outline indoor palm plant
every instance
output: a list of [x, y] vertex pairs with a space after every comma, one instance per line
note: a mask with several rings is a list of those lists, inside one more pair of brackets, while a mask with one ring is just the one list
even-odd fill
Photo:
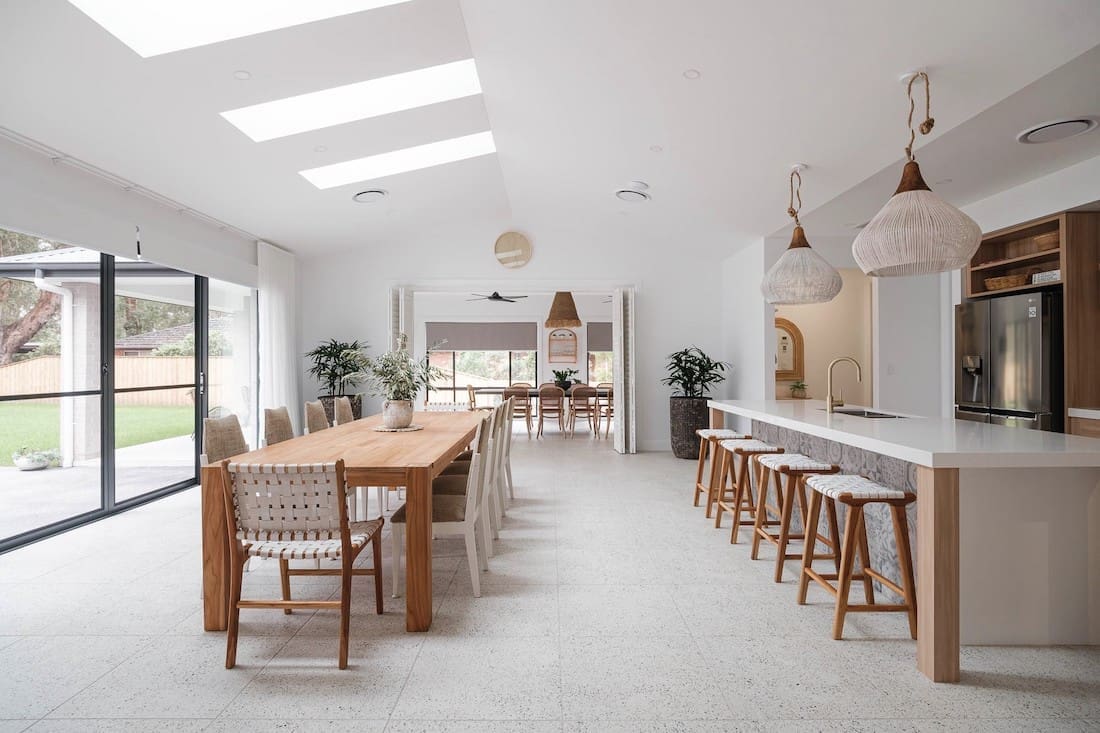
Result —
[[698, 348], [693, 346], [669, 355], [668, 376], [660, 381], [674, 388], [670, 401], [670, 421], [672, 449], [675, 457], [698, 459], [698, 442], [695, 434], [698, 429], [706, 428], [709, 423], [706, 395], [714, 384], [724, 381], [725, 362], [713, 360]]
[[[334, 402], [336, 397], [346, 395], [347, 390], [356, 386], [362, 379], [358, 376], [364, 369], [364, 351], [368, 344], [356, 340], [347, 342], [334, 339], [328, 339], [306, 354], [311, 363], [308, 373], [321, 383], [323, 392], [318, 398], [324, 406], [330, 425], [334, 417]], [[361, 395], [356, 394], [349, 396], [355, 419], [361, 418]]]
[[352, 375], [355, 379], [365, 381], [372, 396], [383, 397], [383, 424], [388, 428], [398, 429], [410, 427], [413, 417], [413, 401], [421, 389], [429, 387], [432, 381], [444, 377], [442, 370], [429, 364], [427, 359], [420, 361], [413, 359], [407, 348], [407, 337], [402, 333], [398, 349], [387, 352], [375, 358], [365, 356], [362, 361], [363, 369]]

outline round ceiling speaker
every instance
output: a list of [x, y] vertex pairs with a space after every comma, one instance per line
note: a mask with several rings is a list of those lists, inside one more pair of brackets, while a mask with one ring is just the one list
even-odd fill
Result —
[[358, 203], [373, 203], [385, 198], [388, 194], [385, 190], [379, 189], [371, 189], [354, 194], [353, 200]]
[[1020, 132], [1017, 136], [1017, 141], [1026, 144], [1038, 144], [1059, 141], [1088, 132], [1097, 127], [1097, 120], [1089, 117], [1079, 117], [1052, 121], [1040, 124]]

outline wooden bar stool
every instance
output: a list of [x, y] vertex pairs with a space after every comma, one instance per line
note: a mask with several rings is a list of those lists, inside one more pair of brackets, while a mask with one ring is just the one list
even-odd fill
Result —
[[[705, 428], [697, 430], [696, 434], [700, 439], [699, 453], [694, 495], [693, 506], [699, 507], [700, 495], [709, 495], [715, 484], [720, 461], [718, 459], [718, 444], [720, 440], [741, 439], [750, 437], [733, 430]], [[709, 482], [704, 486], [703, 481], [704, 468], [709, 455], [710, 459], [710, 473]]]
[[[717, 505], [715, 517], [715, 528], [720, 528], [723, 510], [733, 513], [733, 525], [731, 533], [731, 543], [737, 543], [740, 525], [751, 523], [747, 520], [742, 523], [741, 516], [743, 511], [747, 511], [750, 517], [754, 517], [755, 505], [752, 499], [752, 482], [749, 473], [753, 456], [768, 454], [781, 454], [785, 452], [783, 448], [770, 445], [759, 440], [750, 438], [746, 439], [721, 441], [719, 445], [721, 458], [720, 481], [712, 494]], [[732, 489], [727, 489], [727, 479], [732, 479]], [[708, 517], [710, 505], [708, 500]]]
[[[907, 522], [906, 507], [916, 499], [915, 494], [887, 487], [859, 475], [809, 475], [802, 480], [813, 491], [810, 502], [806, 547], [799, 584], [798, 604], [805, 604], [809, 579], [813, 579], [832, 594], [836, 600], [833, 633], [834, 639], [841, 639], [846, 613], [851, 612], [906, 612], [908, 616], [911, 638], [917, 639], [917, 611], [913, 567]], [[869, 503], [882, 503], [890, 506], [898, 554], [902, 586], [888, 579], [871, 567], [863, 509]], [[816, 526], [823, 497], [835, 513], [835, 502], [839, 501], [848, 507], [837, 574], [820, 574], [812, 568], [813, 550], [818, 539]], [[903, 604], [875, 603], [872, 580], [877, 580], [903, 598]], [[866, 604], [849, 604], [849, 590], [853, 579], [863, 580]], [[854, 561], [857, 550], [861, 557], [861, 572], [853, 573]], [[838, 580], [835, 588], [829, 580]]]
[[[807, 513], [805, 486], [799, 481], [803, 476], [837, 474], [840, 466], [817, 461], [800, 453], [778, 455], [757, 455], [755, 459], [759, 467], [758, 494], [751, 557], [756, 561], [761, 539], [776, 545], [776, 556], [774, 581], [780, 584], [785, 561], [789, 559], [801, 559], [804, 553], [788, 553], [788, 546], [791, 540], [804, 540], [806, 536]], [[827, 555], [818, 555], [816, 559], [832, 559], [839, 565], [836, 549], [837, 524], [834, 506], [830, 513], [830, 538], [821, 538], [821, 542], [829, 546], [832, 552]], [[803, 532], [791, 534], [790, 527], [794, 504], [797, 499], [804, 526]], [[777, 504], [773, 506], [766, 503], [770, 483], [775, 485]], [[779, 517], [778, 522], [769, 519], [767, 513], [769, 509]], [[768, 527], [779, 526], [779, 532], [774, 534], [768, 531]]]

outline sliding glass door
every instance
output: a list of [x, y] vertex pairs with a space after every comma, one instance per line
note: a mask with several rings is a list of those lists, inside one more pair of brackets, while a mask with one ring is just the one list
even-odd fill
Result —
[[197, 481], [203, 416], [237, 414], [250, 444], [256, 445], [256, 300], [254, 290], [139, 261], [128, 260], [0, 229], [0, 552], [192, 485]]

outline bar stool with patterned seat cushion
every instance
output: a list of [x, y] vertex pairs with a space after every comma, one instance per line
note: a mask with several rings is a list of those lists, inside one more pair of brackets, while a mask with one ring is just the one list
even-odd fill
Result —
[[[693, 501], [693, 506], [698, 507], [701, 495], [709, 495], [715, 485], [718, 474], [717, 445], [720, 440], [741, 439], [751, 437], [735, 430], [716, 428], [706, 428], [695, 431], [700, 440], [697, 471]], [[709, 457], [710, 461], [709, 481], [705, 486], [703, 482], [704, 467]]]
[[[805, 605], [809, 579], [814, 580], [836, 597], [833, 638], [841, 640], [846, 612], [906, 612], [908, 616], [911, 638], [917, 639], [917, 611], [913, 567], [906, 509], [917, 498], [914, 493], [888, 487], [861, 476], [846, 475], [808, 475], [801, 480], [813, 491], [807, 521], [806, 550], [803, 559], [797, 602]], [[872, 503], [888, 504], [892, 516], [901, 580], [901, 587], [871, 567], [863, 507]], [[829, 504], [842, 503], [847, 509], [838, 570], [836, 574], [822, 574], [812, 568], [813, 549], [818, 539], [817, 525], [822, 499]], [[875, 603], [873, 580], [878, 581], [902, 598], [902, 604]], [[863, 580], [866, 604], [849, 603], [849, 590], [853, 579]], [[854, 560], [857, 550], [861, 557], [861, 572], [854, 573]], [[830, 580], [837, 580], [837, 586], [831, 585]]]
[[[229, 530], [234, 538], [231, 542], [230, 610], [227, 639], [226, 668], [235, 667], [240, 610], [247, 608], [281, 608], [288, 614], [295, 608], [339, 608], [341, 621], [339, 656], [339, 668], [346, 669], [350, 628], [351, 582], [354, 575], [373, 575], [375, 579], [376, 613], [383, 614], [380, 531], [384, 523], [382, 518], [355, 524], [349, 523], [347, 511], [347, 489], [343, 462], [312, 464], [237, 464], [227, 460], [222, 465], [222, 482]], [[252, 556], [279, 559], [282, 600], [242, 600], [243, 565]], [[340, 600], [291, 600], [290, 577], [295, 575], [339, 575], [341, 579]], [[289, 560], [318, 560], [323, 558], [340, 561], [340, 569], [319, 569], [289, 568]], [[352, 564], [369, 543], [373, 551], [373, 568], [355, 568]]]
[[[724, 440], [719, 442], [719, 483], [708, 498], [708, 517], [710, 501], [714, 501], [717, 507], [715, 514], [715, 528], [720, 528], [723, 510], [733, 513], [733, 526], [731, 536], [731, 543], [737, 543], [740, 526], [751, 524], [750, 520], [741, 521], [742, 512], [747, 512], [751, 520], [755, 515], [755, 506], [752, 490], [752, 477], [749, 473], [753, 456], [764, 454], [784, 453], [786, 449], [749, 437], [744, 439]], [[732, 480], [732, 488], [727, 488], [727, 480]]]
[[[787, 553], [790, 540], [804, 540], [807, 515], [805, 486], [799, 481], [802, 476], [835, 474], [839, 472], [839, 466], [818, 461], [799, 453], [779, 455], [758, 455], [754, 458], [759, 467], [758, 500], [755, 516], [751, 557], [757, 559], [761, 539], [776, 545], [775, 582], [781, 582], [785, 561], [789, 559], [802, 559], [802, 553]], [[829, 513], [830, 525], [830, 536], [820, 540], [831, 548], [832, 554], [819, 556], [815, 559], [833, 559], [839, 566], [839, 560], [836, 553], [836, 521], [835, 508], [831, 508]], [[790, 530], [794, 504], [796, 498], [804, 527], [802, 532], [792, 534]], [[770, 533], [767, 528], [775, 524], [767, 520], [769, 510], [779, 517], [779, 533]], [[769, 487], [774, 478], [777, 505], [768, 505], [767, 500]]]

